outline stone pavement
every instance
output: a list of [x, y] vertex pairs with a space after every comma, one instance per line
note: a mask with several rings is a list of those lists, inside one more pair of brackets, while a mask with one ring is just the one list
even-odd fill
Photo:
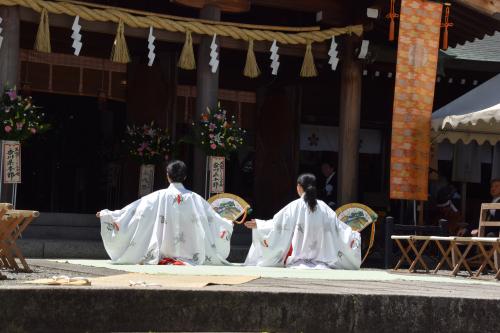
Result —
[[[35, 274], [7, 273], [8, 277], [16, 280], [0, 281], [0, 295], [3, 305], [0, 309], [0, 331], [72, 331], [251, 331], [372, 332], [398, 331], [417, 332], [499, 332], [500, 294], [500, 283], [492, 280], [479, 280], [461, 277], [453, 278], [420, 274], [399, 274], [381, 270], [339, 271], [330, 270], [322, 271], [244, 267], [200, 267], [111, 265], [106, 261], [71, 260], [67, 263], [63, 261], [31, 260]], [[21, 284], [22, 280], [58, 275], [81, 276], [107, 276], [132, 271], [155, 274], [198, 275], [257, 275], [262, 278], [241, 285], [231, 286], [217, 285], [196, 289], [183, 289], [148, 287], [112, 288], [92, 287], [37, 286]]]

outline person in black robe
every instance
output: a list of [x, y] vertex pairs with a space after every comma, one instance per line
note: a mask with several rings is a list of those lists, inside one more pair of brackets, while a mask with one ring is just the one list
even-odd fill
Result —
[[321, 168], [321, 172], [325, 179], [323, 183], [318, 186], [320, 190], [320, 199], [324, 201], [329, 206], [334, 210], [337, 208], [337, 174], [333, 163], [328, 161], [322, 163]]

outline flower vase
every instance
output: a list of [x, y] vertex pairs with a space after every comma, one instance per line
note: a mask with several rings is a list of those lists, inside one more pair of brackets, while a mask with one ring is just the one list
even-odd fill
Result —
[[143, 164], [140, 166], [139, 185], [139, 197], [142, 197], [148, 194], [153, 192], [154, 182], [155, 165], [153, 164]]

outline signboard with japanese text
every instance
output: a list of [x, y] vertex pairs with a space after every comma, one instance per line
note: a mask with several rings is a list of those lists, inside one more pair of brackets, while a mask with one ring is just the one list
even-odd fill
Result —
[[225, 189], [225, 158], [223, 157], [209, 156], [209, 174], [210, 172], [209, 181], [209, 193], [223, 193]]
[[19, 141], [2, 141], [2, 153], [3, 183], [10, 184], [14, 184], [21, 183], [21, 145]]
[[153, 192], [154, 181], [155, 165], [147, 164], [149, 165], [141, 165], [140, 169], [139, 188], [139, 197], [142, 197]]

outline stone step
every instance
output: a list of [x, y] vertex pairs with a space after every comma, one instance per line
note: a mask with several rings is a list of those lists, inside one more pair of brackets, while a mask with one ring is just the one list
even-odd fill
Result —
[[[78, 258], [89, 259], [109, 259], [104, 247], [102, 241], [79, 240], [72, 240], [68, 239], [64, 240], [58, 239], [31, 239], [23, 238], [16, 242], [25, 257], [30, 258], [74, 259]], [[239, 263], [245, 260], [249, 247], [244, 246], [235, 245], [231, 247], [231, 251], [228, 260], [231, 262]]]
[[[89, 241], [101, 242], [100, 229], [100, 222], [94, 215], [90, 214], [51, 213], [40, 213], [40, 218], [35, 219], [23, 233], [23, 239], [64, 240]], [[235, 225], [232, 240], [232, 245], [249, 247], [251, 243], [251, 231], [240, 225]]]

